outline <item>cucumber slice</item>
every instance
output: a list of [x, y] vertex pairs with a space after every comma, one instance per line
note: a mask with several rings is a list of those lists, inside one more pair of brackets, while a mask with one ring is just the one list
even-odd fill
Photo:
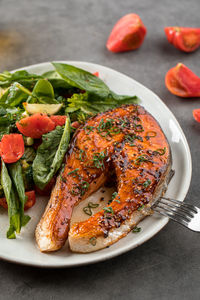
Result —
[[24, 108], [29, 114], [33, 114], [38, 113], [51, 115], [55, 114], [60, 110], [63, 105], [64, 104], [32, 104], [24, 102], [23, 104]]

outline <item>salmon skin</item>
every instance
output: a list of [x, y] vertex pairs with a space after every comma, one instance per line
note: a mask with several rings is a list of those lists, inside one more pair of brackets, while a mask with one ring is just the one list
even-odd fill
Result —
[[[107, 247], [126, 235], [142, 219], [151, 212], [151, 205], [165, 192], [170, 175], [172, 161], [170, 147], [164, 133], [155, 119], [142, 107], [138, 105], [126, 105], [97, 115], [89, 120], [77, 130], [72, 140], [66, 155], [64, 171], [60, 173], [46, 209], [36, 229], [36, 240], [40, 250], [48, 252], [60, 249], [65, 243], [69, 234], [69, 244], [72, 251], [86, 253]], [[76, 223], [70, 228], [70, 220], [72, 215], [73, 207], [97, 190], [105, 183], [113, 170], [116, 176], [117, 184], [117, 192], [114, 199], [101, 211], [95, 214], [85, 221]]]

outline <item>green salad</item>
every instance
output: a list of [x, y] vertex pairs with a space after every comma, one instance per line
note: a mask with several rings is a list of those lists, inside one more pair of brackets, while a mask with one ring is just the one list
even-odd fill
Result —
[[63, 159], [67, 150], [71, 138], [76, 129], [90, 117], [96, 114], [125, 104], [138, 103], [139, 99], [135, 96], [119, 95], [110, 90], [108, 86], [97, 76], [86, 71], [68, 64], [52, 63], [52, 70], [41, 75], [31, 74], [24, 70], [17, 71], [12, 73], [6, 71], [0, 74], [0, 145], [1, 165], [0, 206], [8, 209], [8, 214], [10, 225], [7, 232], [7, 238], [16, 238], [16, 234], [20, 233], [21, 228], [29, 222], [30, 217], [23, 211], [35, 205], [35, 192], [42, 194], [49, 193], [55, 181], [56, 176], [60, 168], [62, 168]]

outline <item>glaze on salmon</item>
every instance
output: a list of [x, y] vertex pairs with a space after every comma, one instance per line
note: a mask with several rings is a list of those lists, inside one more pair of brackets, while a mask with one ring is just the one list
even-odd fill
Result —
[[[164, 193], [171, 168], [171, 154], [169, 145], [165, 136], [156, 120], [142, 107], [137, 105], [127, 105], [97, 115], [89, 120], [77, 130], [73, 138], [66, 156], [66, 161], [64, 170], [58, 177], [49, 202], [42, 218], [36, 229], [36, 240], [41, 251], [54, 251], [60, 249], [65, 243], [69, 234], [69, 243], [72, 251], [81, 252], [91, 252], [105, 247], [115, 242], [128, 233], [145, 215], [150, 214], [150, 207], [153, 202]], [[107, 181], [112, 172], [116, 175], [118, 193], [111, 203], [101, 211], [92, 216], [87, 221], [76, 223], [70, 228], [70, 221], [74, 205], [85, 199]]]

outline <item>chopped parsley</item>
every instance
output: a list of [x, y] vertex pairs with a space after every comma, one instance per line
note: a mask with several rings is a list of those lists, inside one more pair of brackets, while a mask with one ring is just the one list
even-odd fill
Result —
[[104, 151], [103, 151], [99, 153], [95, 153], [93, 156], [93, 163], [96, 168], [100, 168], [104, 169], [105, 165], [104, 167], [104, 160], [107, 154], [108, 153], [104, 153]]
[[135, 164], [138, 165], [139, 165], [143, 162], [151, 162], [151, 160], [147, 157], [149, 156], [143, 155], [140, 156], [139, 155], [135, 161]]
[[103, 208], [104, 212], [104, 215], [109, 214], [114, 215], [114, 213], [113, 208], [109, 206], [110, 207], [105, 207]]
[[141, 228], [136, 226], [132, 229], [132, 233], [139, 233], [141, 230]]
[[85, 157], [85, 151], [81, 149], [80, 149], [79, 153], [79, 157], [77, 158], [81, 161], [84, 161]]
[[92, 126], [86, 125], [84, 128], [86, 134], [89, 135], [91, 131], [92, 132], [94, 128], [94, 126]]
[[155, 152], [162, 156], [163, 155], [166, 153], [166, 147], [162, 148], [164, 149], [160, 148], [154, 151]]
[[89, 202], [87, 206], [83, 208], [84, 213], [90, 216], [92, 216], [92, 212], [91, 208], [96, 208], [100, 205], [96, 203]]
[[143, 184], [143, 185], [146, 189], [151, 183], [151, 180], [147, 179]]
[[144, 208], [144, 204], [138, 208], [138, 211], [140, 211]]
[[79, 168], [78, 168], [74, 169], [74, 170], [69, 172], [67, 175], [75, 174], [77, 177], [77, 174], [78, 176], [77, 171], [79, 171]]

